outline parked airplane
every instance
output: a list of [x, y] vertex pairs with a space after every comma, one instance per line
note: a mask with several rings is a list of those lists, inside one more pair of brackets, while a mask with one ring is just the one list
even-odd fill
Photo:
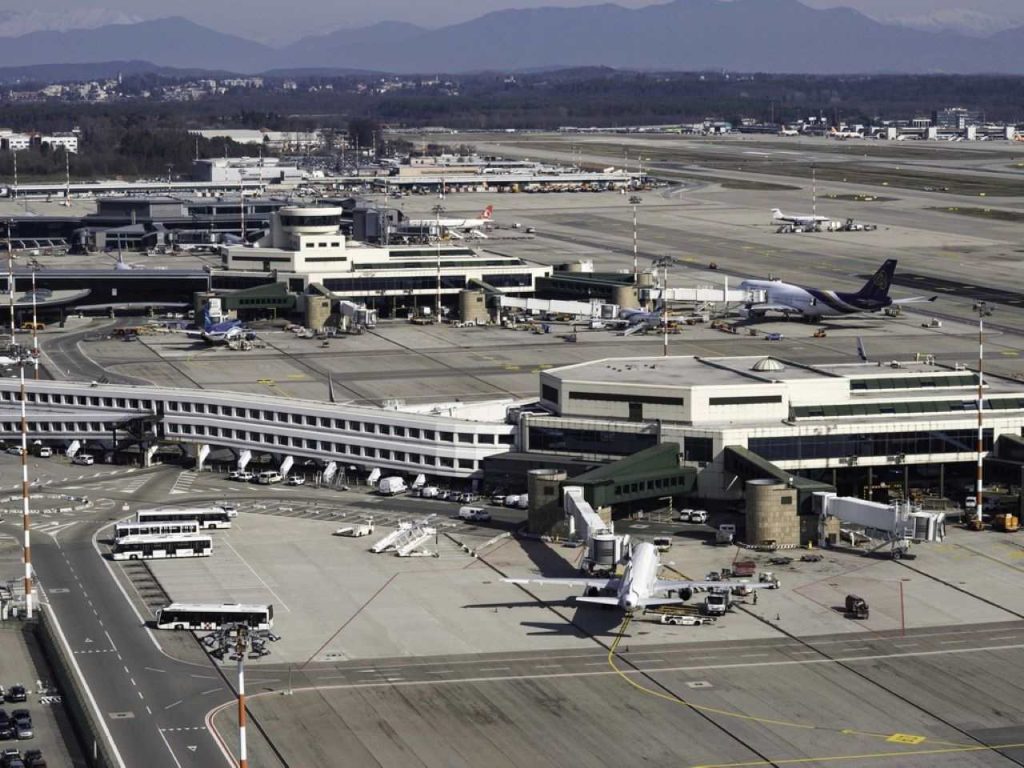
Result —
[[888, 295], [897, 263], [897, 259], [888, 259], [857, 293], [848, 293], [804, 287], [773, 280], [745, 280], [740, 285], [740, 289], [764, 291], [766, 297], [764, 303], [748, 304], [744, 308], [748, 316], [760, 317], [769, 312], [778, 312], [787, 316], [798, 315], [811, 320], [823, 317], [880, 311], [887, 306], [926, 301], [935, 301], [937, 297], [916, 297], [894, 300]]
[[865, 138], [863, 134], [857, 131], [839, 130], [833, 127], [827, 135], [830, 138], [843, 140], [850, 139], [863, 139]]
[[189, 338], [200, 339], [209, 345], [222, 345], [237, 339], [253, 339], [256, 333], [243, 327], [242, 322], [238, 320], [229, 320], [219, 323], [214, 323], [211, 318], [209, 304], [203, 307], [202, 317], [203, 329], [184, 331]]
[[[658, 551], [652, 543], [642, 542], [633, 545], [631, 556], [621, 577], [605, 578], [507, 578], [502, 580], [506, 583], [572, 586], [582, 586], [586, 588], [587, 595], [575, 597], [575, 602], [608, 606], [617, 606], [628, 613], [656, 606], [683, 603], [691, 597], [694, 591], [729, 588], [730, 582], [712, 581], [668, 580], [659, 579], [658, 574], [661, 565]], [[746, 588], [768, 588], [768, 583], [743, 583]], [[672, 591], [679, 592], [679, 597], [657, 597]], [[601, 596], [599, 592], [614, 592], [614, 595]]]
[[492, 221], [493, 211], [493, 205], [488, 205], [480, 214], [478, 218], [453, 219], [449, 218], [431, 219], [415, 219], [406, 221], [402, 224], [409, 228], [419, 228], [430, 229], [438, 226], [447, 230], [466, 231], [481, 229]]
[[772, 209], [772, 224], [791, 224], [796, 226], [807, 227], [831, 222], [830, 217], [805, 214], [787, 214], [778, 208]]
[[778, 136], [786, 137], [799, 136], [799, 130], [783, 128], [778, 131]]

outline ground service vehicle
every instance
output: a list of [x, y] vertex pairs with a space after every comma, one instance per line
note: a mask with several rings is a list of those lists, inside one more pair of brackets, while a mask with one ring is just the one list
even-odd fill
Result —
[[119, 560], [155, 559], [208, 556], [212, 554], [212, 540], [208, 534], [188, 534], [184, 535], [155, 535], [127, 536], [116, 541], [112, 553], [112, 559]]
[[725, 615], [729, 607], [729, 593], [725, 591], [710, 592], [705, 598], [704, 605], [704, 613], [709, 616], [721, 616]]
[[173, 603], [158, 610], [155, 622], [158, 629], [190, 630], [213, 630], [225, 624], [244, 623], [255, 629], [270, 630], [273, 624], [273, 606], [254, 604], [197, 604]]
[[733, 563], [731, 570], [733, 576], [738, 577], [750, 577], [755, 574], [757, 567], [756, 561], [750, 560], [740, 560]]
[[1001, 513], [994, 516], [993, 521], [993, 527], [997, 530], [1008, 532], [1014, 532], [1019, 530], [1020, 525], [1018, 517], [1011, 513]]
[[661, 536], [653, 538], [652, 542], [659, 552], [666, 552], [670, 550], [672, 546], [672, 538], [669, 536]]
[[760, 583], [768, 583], [770, 589], [778, 589], [781, 587], [781, 583], [779, 579], [775, 577], [774, 573], [770, 571], [762, 571], [759, 575], [758, 579]]
[[716, 545], [724, 546], [732, 544], [736, 533], [736, 526], [733, 524], [721, 524], [716, 531], [716, 537], [715, 541]]
[[702, 616], [663, 614], [660, 617], [660, 623], [664, 624], [685, 626], [704, 625], [714, 623], [716, 619], [712, 616]]
[[845, 614], [848, 618], [859, 619], [869, 619], [869, 608], [866, 602], [863, 598], [851, 594], [846, 596], [845, 603]]
[[425, 486], [420, 489], [420, 493], [419, 495], [423, 498], [438, 498], [440, 494], [440, 489], [436, 486]]
[[273, 471], [264, 471], [259, 473], [256, 478], [257, 483], [267, 485], [281, 482], [285, 479], [279, 472], [271, 470]]
[[193, 520], [198, 521], [200, 527], [205, 529], [222, 528], [230, 528], [232, 524], [230, 519], [238, 514], [221, 506], [214, 507], [190, 508], [173, 508], [146, 510], [141, 510], [136, 513], [136, 522], [142, 523], [163, 522], [181, 522]]
[[367, 535], [371, 535], [374, 531], [374, 526], [372, 522], [367, 522], [363, 523], [356, 523], [343, 526], [334, 531], [334, 535], [349, 537], [359, 537]]
[[381, 479], [378, 484], [377, 490], [380, 495], [391, 496], [406, 492], [408, 488], [404, 479], [400, 477], [387, 477]]
[[114, 541], [130, 536], [155, 535], [181, 535], [198, 534], [201, 527], [197, 519], [178, 521], [154, 521], [141, 523], [133, 521], [124, 521], [116, 524], [114, 530]]
[[473, 522], [486, 522], [491, 520], [491, 515], [487, 510], [481, 507], [464, 506], [459, 509], [458, 517], [463, 520]]
[[691, 509], [684, 509], [680, 511], [679, 520], [681, 522], [703, 524], [707, 523], [708, 514], [705, 510]]

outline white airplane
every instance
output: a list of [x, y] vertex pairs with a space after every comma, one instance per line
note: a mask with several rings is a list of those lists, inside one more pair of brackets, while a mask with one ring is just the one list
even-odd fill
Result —
[[791, 224], [795, 226], [807, 227], [819, 224], [823, 224], [831, 222], [830, 217], [805, 214], [790, 214], [784, 213], [780, 208], [773, 208], [771, 212], [772, 214], [772, 224]]
[[827, 135], [830, 138], [842, 140], [851, 139], [863, 139], [865, 138], [863, 134], [857, 131], [839, 130], [833, 127]]
[[824, 317], [879, 311], [891, 305], [928, 301], [935, 301], [936, 297], [916, 297], [894, 300], [888, 294], [898, 260], [888, 259], [857, 293], [850, 293], [804, 287], [773, 280], [745, 280], [740, 285], [740, 290], [765, 291], [765, 302], [748, 304], [743, 309], [749, 317], [760, 317], [769, 312], [778, 312], [787, 316], [796, 315], [812, 320]]
[[799, 130], [783, 128], [778, 131], [778, 136], [785, 137], [791, 137], [799, 135]]
[[[731, 589], [734, 585], [729, 582], [715, 581], [668, 580], [658, 579], [661, 564], [658, 551], [652, 543], [642, 542], [633, 545], [631, 556], [621, 577], [605, 578], [505, 578], [504, 582], [523, 585], [528, 584], [570, 586], [584, 586], [587, 595], [575, 597], [575, 602], [608, 606], [617, 606], [628, 613], [660, 605], [679, 604], [686, 602], [696, 590]], [[768, 583], [744, 583], [743, 588], [768, 588]], [[657, 597], [671, 591], [678, 591], [679, 597]], [[613, 592], [614, 595], [601, 596], [601, 592]]]
[[479, 218], [452, 219], [448, 218], [432, 219], [414, 219], [403, 222], [405, 226], [413, 229], [418, 228], [428, 229], [440, 226], [445, 229], [457, 231], [471, 231], [481, 229], [492, 221], [493, 213], [493, 206], [489, 205], [480, 213]]

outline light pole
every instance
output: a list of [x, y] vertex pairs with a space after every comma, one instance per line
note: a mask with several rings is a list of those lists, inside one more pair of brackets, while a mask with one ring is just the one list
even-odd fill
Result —
[[667, 293], [668, 267], [673, 261], [671, 257], [666, 256], [658, 259], [653, 266], [662, 268], [662, 277], [660, 293], [663, 336], [663, 356], [668, 356], [668, 326]]
[[975, 516], [969, 523], [969, 529], [974, 530], [983, 530], [983, 462], [984, 432], [983, 428], [984, 416], [983, 342], [984, 324], [984, 317], [992, 315], [994, 310], [983, 301], [978, 301], [973, 306], [973, 310], [978, 314], [978, 371], [977, 396], [976, 478], [975, 505]]
[[638, 286], [639, 282], [638, 277], [638, 221], [637, 212], [639, 203], [643, 201], [637, 196], [633, 196], [631, 199], [633, 219], [632, 217], [633, 231], [633, 268], [634, 286]]
[[440, 215], [446, 210], [440, 205], [436, 205], [431, 209], [435, 216], [436, 256], [436, 279], [437, 277], [435, 310], [436, 316], [435, 322], [441, 323], [441, 281], [442, 277], [441, 262], [441, 240]]
[[223, 624], [215, 631], [203, 638], [202, 642], [216, 659], [223, 661], [225, 656], [237, 662], [237, 680], [239, 739], [239, 751], [238, 768], [248, 768], [247, 751], [244, 661], [247, 655], [251, 658], [260, 658], [270, 653], [266, 646], [267, 641], [275, 641], [281, 638], [266, 630], [254, 629], [244, 622]]

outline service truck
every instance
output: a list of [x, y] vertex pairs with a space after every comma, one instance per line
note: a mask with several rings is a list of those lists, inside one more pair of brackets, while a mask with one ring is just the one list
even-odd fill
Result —
[[394, 496], [406, 492], [408, 488], [403, 477], [392, 476], [383, 478], [379, 481], [377, 489], [379, 494], [387, 496]]

